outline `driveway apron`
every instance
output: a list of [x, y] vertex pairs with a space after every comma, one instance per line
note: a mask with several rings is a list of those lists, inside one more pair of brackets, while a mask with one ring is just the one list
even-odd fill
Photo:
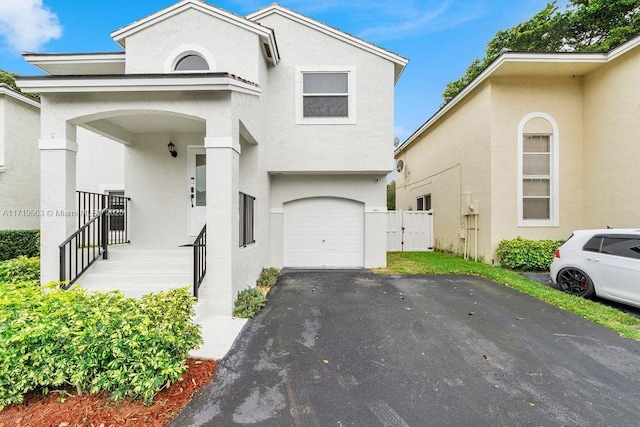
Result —
[[276, 426], [404, 426], [627, 425], [640, 425], [640, 344], [590, 322], [494, 282], [471, 276], [378, 276], [365, 270], [309, 271], [285, 270], [270, 294], [266, 309], [247, 323], [229, 353], [220, 361], [215, 381], [201, 389], [173, 422], [173, 426], [220, 426], [239, 425]]

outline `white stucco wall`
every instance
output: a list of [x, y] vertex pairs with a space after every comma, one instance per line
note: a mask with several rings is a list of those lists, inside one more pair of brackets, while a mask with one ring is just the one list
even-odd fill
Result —
[[126, 42], [126, 74], [163, 73], [173, 71], [167, 68], [167, 63], [171, 63], [179, 53], [192, 51], [200, 53], [204, 57], [210, 56], [216, 62], [209, 64], [211, 72], [228, 72], [253, 82], [259, 83], [258, 61], [262, 60], [261, 46], [257, 35], [230, 23], [225, 22], [217, 18], [195, 10], [188, 10], [127, 37]]
[[271, 243], [271, 265], [279, 267], [283, 266], [284, 240], [284, 205], [288, 202], [311, 197], [334, 197], [353, 200], [364, 203], [364, 266], [368, 268], [386, 266], [386, 218], [383, 214], [386, 210], [386, 181], [380, 177], [373, 175], [272, 175], [271, 180], [271, 228], [272, 232]]
[[40, 157], [38, 147], [38, 141], [40, 133], [40, 109], [19, 99], [22, 95], [11, 96], [0, 93], [0, 167], [5, 166], [6, 170], [0, 173], [0, 229], [38, 229], [40, 222], [39, 210], [40, 206]]
[[[143, 248], [160, 249], [175, 249], [181, 245], [193, 242], [188, 228], [189, 224], [190, 195], [188, 189], [189, 179], [187, 154], [189, 145], [203, 145], [204, 134], [183, 133], [170, 135], [146, 133], [137, 135], [134, 143], [125, 149], [125, 181], [126, 195], [131, 198], [129, 214], [129, 234], [132, 245]], [[178, 156], [174, 159], [167, 150], [169, 138], [174, 143]]]
[[108, 138], [82, 128], [77, 128], [78, 151], [76, 160], [77, 168], [77, 190], [99, 193], [104, 193], [105, 191], [124, 190], [124, 158], [125, 146]]
[[[269, 181], [267, 171], [266, 157], [269, 149], [265, 135], [264, 122], [264, 99], [234, 93], [232, 97], [234, 105], [232, 123], [239, 128], [234, 129], [233, 133], [238, 132], [241, 150], [239, 158], [239, 191], [254, 197], [254, 233], [255, 243], [240, 248], [238, 243], [234, 244], [237, 249], [234, 261], [234, 279], [232, 283], [232, 294], [234, 301], [237, 292], [248, 287], [254, 287], [262, 267], [269, 267], [269, 256], [271, 233], [269, 211]], [[239, 210], [234, 217], [233, 223], [239, 228]], [[240, 122], [246, 129], [241, 131]], [[245, 133], [246, 137], [240, 134]]]
[[[269, 138], [268, 170], [279, 172], [318, 171], [391, 171], [393, 167], [393, 113], [394, 91], [394, 66], [391, 62], [340, 41], [274, 13], [262, 19], [260, 23], [275, 30], [281, 57], [279, 65], [270, 70], [268, 94], [266, 101], [267, 126]], [[316, 66], [351, 67], [356, 72], [356, 124], [322, 125], [296, 124], [295, 97], [296, 66], [312, 67]]]

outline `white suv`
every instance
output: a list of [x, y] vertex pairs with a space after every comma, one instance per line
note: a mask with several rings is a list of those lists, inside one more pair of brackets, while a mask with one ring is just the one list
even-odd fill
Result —
[[601, 229], [575, 231], [569, 239], [556, 251], [554, 260], [550, 267], [551, 278], [562, 290], [578, 296], [589, 297], [596, 296], [640, 307], [640, 229]]

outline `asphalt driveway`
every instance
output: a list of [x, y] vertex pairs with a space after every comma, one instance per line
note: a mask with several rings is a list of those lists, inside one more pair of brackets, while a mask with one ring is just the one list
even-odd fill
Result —
[[216, 380], [202, 389], [171, 424], [175, 426], [224, 426], [245, 424], [266, 426], [402, 426], [629, 425], [640, 425], [640, 344], [538, 300], [482, 278], [463, 276], [378, 276], [365, 271], [286, 271], [273, 289], [266, 309], [249, 321], [226, 357], [220, 361]]

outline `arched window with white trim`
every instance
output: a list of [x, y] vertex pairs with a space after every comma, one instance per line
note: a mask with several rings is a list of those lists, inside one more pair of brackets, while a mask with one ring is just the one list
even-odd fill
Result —
[[185, 44], [175, 47], [167, 56], [165, 60], [164, 69], [164, 73], [171, 73], [175, 72], [182, 73], [204, 73], [217, 71], [217, 66], [215, 58], [210, 51], [203, 46], [195, 44]]
[[536, 112], [526, 116], [521, 120], [518, 129], [518, 226], [559, 226], [559, 132], [557, 124], [551, 116], [545, 113]]
[[175, 66], [175, 71], [209, 71], [209, 66], [206, 60], [202, 56], [195, 54], [188, 54], [178, 60]]

